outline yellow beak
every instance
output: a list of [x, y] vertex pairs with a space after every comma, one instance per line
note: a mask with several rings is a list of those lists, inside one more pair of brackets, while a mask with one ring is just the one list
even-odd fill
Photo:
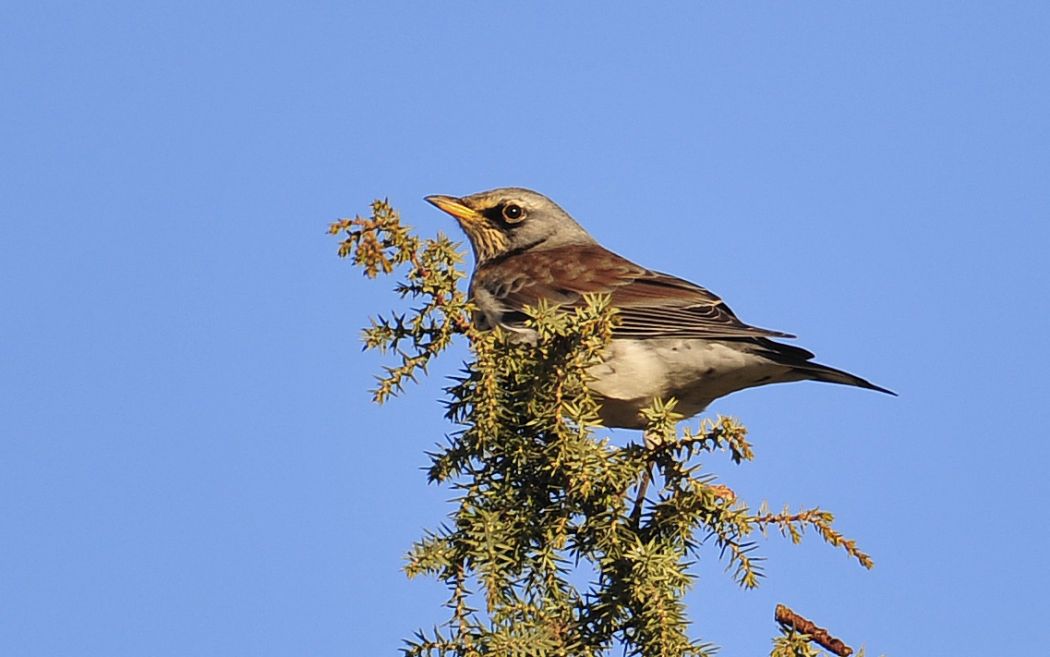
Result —
[[460, 199], [454, 197], [438, 195], [425, 196], [425, 200], [445, 212], [462, 221], [470, 223], [475, 223], [484, 220], [484, 216], [478, 212], [464, 205]]

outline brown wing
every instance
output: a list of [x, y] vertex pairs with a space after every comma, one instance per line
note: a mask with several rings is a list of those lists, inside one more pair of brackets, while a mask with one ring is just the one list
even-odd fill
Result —
[[754, 327], [741, 322], [719, 297], [701, 287], [672, 276], [650, 271], [596, 245], [576, 245], [514, 255], [484, 264], [475, 273], [472, 284], [475, 300], [485, 313], [506, 325], [519, 324], [524, 318], [522, 308], [535, 305], [542, 298], [554, 304], [571, 306], [581, 304], [583, 295], [589, 293], [610, 293], [612, 305], [619, 310], [620, 324], [616, 331], [618, 337], [650, 338], [663, 337], [730, 338], [755, 337], [793, 337], [788, 334]]

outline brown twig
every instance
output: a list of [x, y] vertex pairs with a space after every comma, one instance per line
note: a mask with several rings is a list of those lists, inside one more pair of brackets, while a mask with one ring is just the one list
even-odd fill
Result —
[[[449, 320], [452, 324], [454, 332], [461, 334], [466, 334], [471, 327], [471, 323], [460, 314], [455, 316], [448, 316]], [[430, 277], [430, 271], [423, 266], [418, 257], [418, 253], [412, 252], [409, 256], [411, 264], [422, 280]], [[446, 305], [449, 300], [441, 295], [432, 295], [435, 306], [442, 307]]]
[[778, 604], [775, 609], [775, 620], [779, 623], [809, 637], [811, 641], [816, 643], [840, 657], [847, 657], [853, 653], [852, 649], [839, 639], [832, 637], [827, 630], [818, 626], [811, 621], [799, 615], [784, 605]]

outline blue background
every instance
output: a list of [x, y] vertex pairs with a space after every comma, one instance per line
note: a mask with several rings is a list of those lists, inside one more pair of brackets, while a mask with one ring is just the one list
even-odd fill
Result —
[[428, 193], [465, 194], [505, 184], [532, 187], [558, 200], [607, 246], [641, 263], [695, 280], [724, 296], [745, 321], [795, 333], [820, 359], [898, 390], [900, 398], [813, 383], [766, 387], [720, 400], [710, 411], [739, 417], [751, 429], [758, 461], [738, 468], [721, 457], [707, 463], [749, 501], [826, 506], [877, 561], [870, 573], [811, 536], [798, 548], [773, 535], [762, 547], [769, 576], [758, 591], [739, 591], [710, 551], [689, 600], [695, 632], [732, 656], [768, 653], [774, 603], [785, 602], [872, 654], [1026, 653], [1047, 646], [1047, 528], [1047, 250], [1050, 245], [1050, 5], [1042, 2], [680, 3], [641, 7], [610, 3], [6, 3], [0, 11], [0, 437], [0, 655], [378, 655], [395, 653], [401, 639], [446, 617], [439, 584], [402, 576], [403, 551], [450, 510], [448, 490], [425, 485], [425, 451], [444, 435], [439, 389], [465, 356], [461, 345], [438, 364], [431, 379], [381, 408], [365, 392], [381, 360], [359, 349], [365, 316], [393, 305], [388, 281], [370, 282], [337, 257], [326, 224], [386, 195], [421, 232], [456, 231], [453, 222], [421, 200]]

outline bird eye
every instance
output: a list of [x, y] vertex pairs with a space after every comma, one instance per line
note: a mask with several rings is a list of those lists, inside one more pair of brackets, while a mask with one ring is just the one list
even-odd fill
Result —
[[503, 207], [502, 212], [503, 217], [509, 222], [518, 222], [522, 220], [525, 214], [523, 209], [519, 205], [513, 204], [508, 204]]

